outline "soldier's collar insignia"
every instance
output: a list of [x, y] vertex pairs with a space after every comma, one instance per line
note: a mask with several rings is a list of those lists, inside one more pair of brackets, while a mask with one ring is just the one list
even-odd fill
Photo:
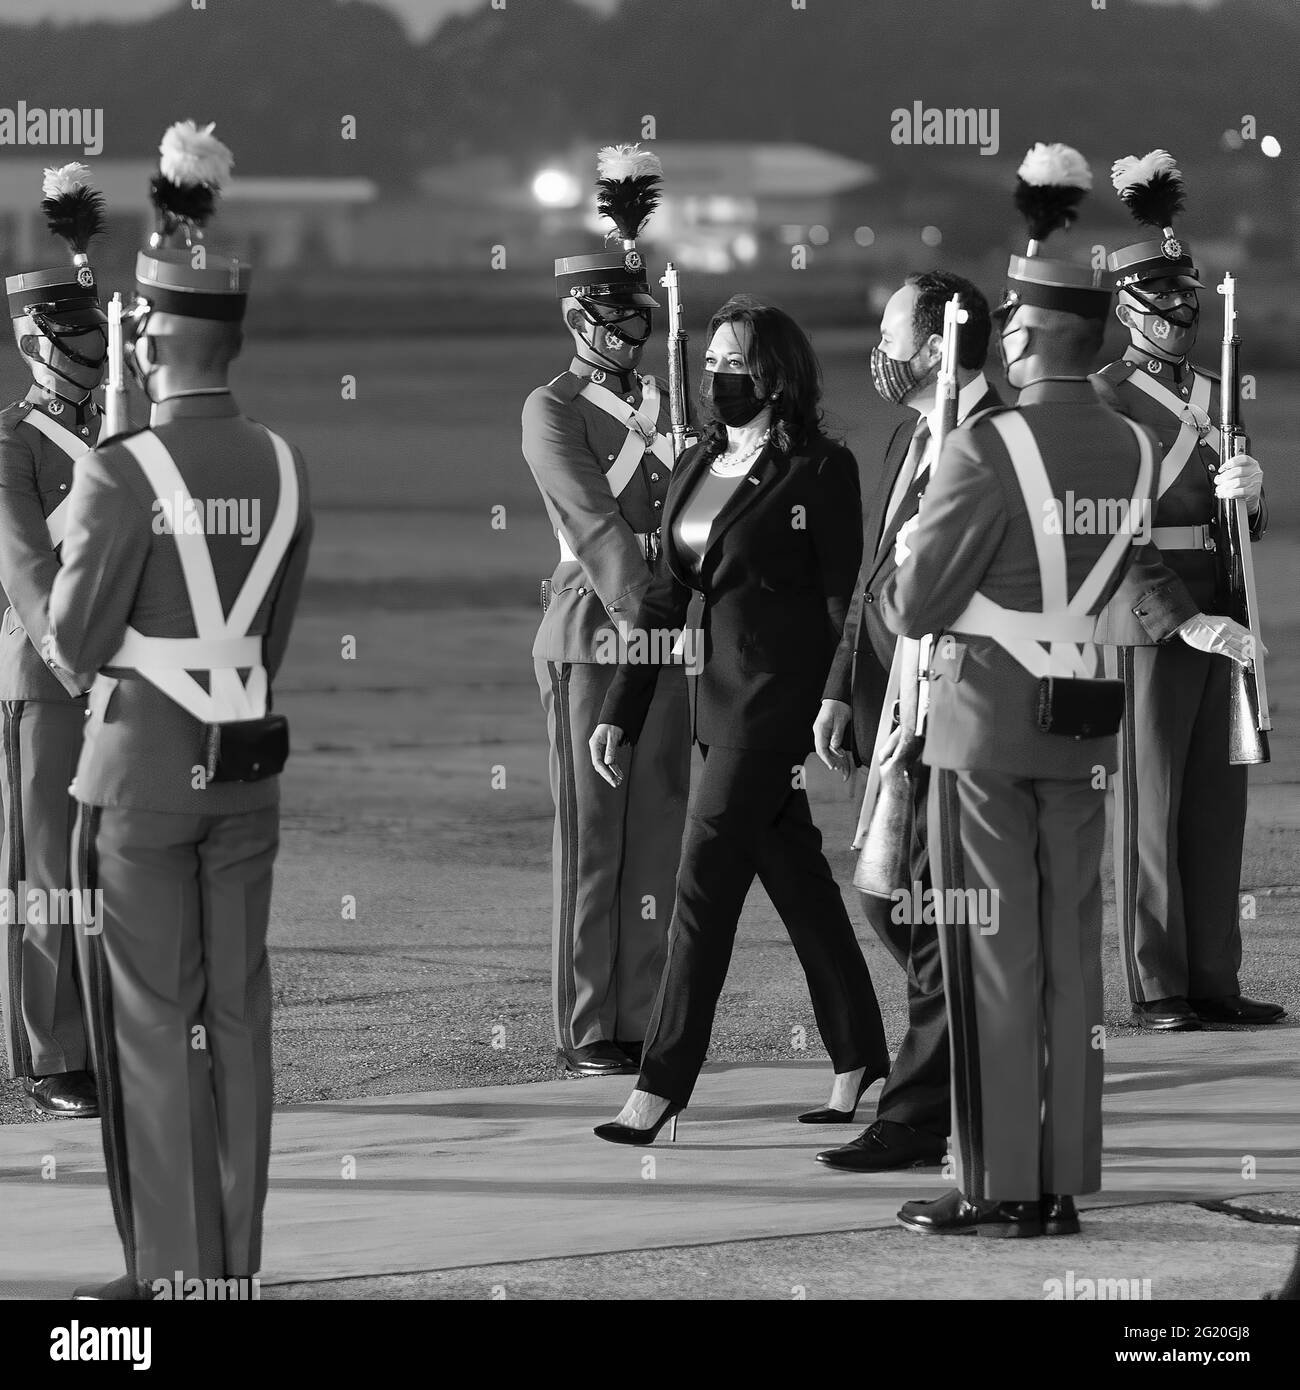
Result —
[[50, 415], [57, 416], [62, 414], [65, 408], [63, 402], [57, 398], [49, 401], [45, 408]]
[[606, 374], [604, 370], [598, 368], [591, 373], [590, 380], [596, 384], [602, 384], [606, 379]]

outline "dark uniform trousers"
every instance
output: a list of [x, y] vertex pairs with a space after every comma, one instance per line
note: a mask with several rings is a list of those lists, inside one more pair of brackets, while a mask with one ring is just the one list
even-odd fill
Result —
[[[1101, 965], [1102, 900], [1098, 870], [1104, 842], [1105, 792], [1083, 778], [1023, 778], [1007, 772], [931, 770], [930, 828], [935, 886], [943, 919], [939, 936], [949, 994], [953, 1064], [953, 1132], [959, 1189], [968, 1196], [993, 1200], [1034, 1200], [1043, 1192], [1083, 1195], [1101, 1187], [1101, 1099], [1104, 1053]], [[974, 889], [976, 905], [996, 904], [996, 912], [960, 910], [951, 892]], [[1038, 1132], [1037, 1147], [1024, 1139]]]
[[1238, 899], [1247, 801], [1247, 768], [1227, 763], [1230, 665], [1227, 658], [1196, 650], [1176, 639], [1161, 646], [1107, 648], [1108, 668], [1125, 682], [1126, 716], [1119, 735], [1119, 763], [1115, 781], [1114, 847], [1121, 954], [1131, 998], [1138, 1002], [1173, 997], [1209, 998], [1238, 995], [1242, 951]]
[[806, 791], [795, 785], [805, 752], [701, 746], [705, 762], [692, 795], [677, 886], [677, 899], [668, 939], [668, 958], [647, 1036], [638, 1087], [677, 1103], [687, 1104], [704, 1063], [716, 1008], [728, 970], [740, 913], [755, 876], [762, 883], [785, 926], [808, 981], [816, 1023], [837, 1073], [867, 1067], [880, 1076], [888, 1066], [888, 1053], [872, 981], [836, 883], [822, 853], [820, 833], [812, 820]]
[[270, 972], [266, 944], [274, 861], [278, 845], [278, 806], [220, 817], [82, 805], [76, 823], [79, 882], [102, 895], [99, 933], [78, 931], [79, 953], [95, 1044], [110, 1192], [129, 1267], [139, 1279], [250, 1277], [259, 1270], [272, 1112]]
[[[5, 1034], [10, 1076], [40, 1076], [88, 1069], [88, 1046], [75, 962], [74, 927], [53, 908], [70, 884], [69, 850], [76, 804], [67, 792], [76, 770], [86, 706], [84, 699], [60, 701], [22, 700], [3, 702], [4, 773], [0, 786], [4, 817], [4, 861], [7, 886], [14, 897], [14, 919], [5, 926], [4, 950], [0, 952], [0, 986], [5, 1004]], [[45, 921], [20, 921], [25, 893], [35, 889], [48, 908]]]
[[[895, 899], [859, 893], [865, 919], [907, 975], [908, 1028], [877, 1102], [876, 1119], [905, 1124], [932, 1135], [946, 1136], [950, 1120], [950, 1050], [941, 953], [937, 925], [912, 911], [911, 902], [901, 907]], [[916, 885], [921, 903], [928, 901], [932, 883], [928, 832], [929, 766], [918, 764], [910, 774], [914, 811], [908, 887]]]
[[534, 660], [548, 734], [550, 783], [554, 803], [552, 972], [556, 1038], [560, 1048], [577, 1048], [601, 1040], [643, 1041], [661, 972], [690, 783], [690, 712], [685, 676], [681, 668], [665, 667], [660, 673], [644, 734], [633, 747], [627, 774], [616, 790], [603, 781], [592, 767], [588, 744], [617, 665]]

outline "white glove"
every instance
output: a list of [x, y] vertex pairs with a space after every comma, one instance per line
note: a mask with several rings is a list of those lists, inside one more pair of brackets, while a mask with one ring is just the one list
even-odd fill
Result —
[[619, 761], [621, 754], [626, 746], [623, 742], [625, 732], [617, 726], [610, 724], [599, 724], [589, 740], [589, 748], [592, 764], [599, 776], [613, 787], [618, 787], [624, 779], [624, 770]]
[[1220, 499], [1243, 498], [1247, 503], [1248, 512], [1254, 513], [1258, 510], [1263, 484], [1263, 470], [1257, 460], [1248, 454], [1241, 454], [1228, 461], [1219, 471], [1215, 480], [1215, 494]]
[[1198, 614], [1185, 622], [1176, 632], [1189, 646], [1207, 653], [1225, 655], [1243, 665], [1249, 665], [1255, 656], [1257, 646], [1261, 655], [1267, 655], [1267, 648], [1257, 641], [1250, 630], [1227, 616]]
[[905, 522], [896, 535], [895, 544], [895, 555], [896, 565], [900, 565], [912, 554], [907, 542], [920, 524], [920, 517], [918, 513]]

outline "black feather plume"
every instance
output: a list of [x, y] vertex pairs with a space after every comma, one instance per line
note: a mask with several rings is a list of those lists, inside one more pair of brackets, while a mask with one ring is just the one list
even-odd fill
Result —
[[1018, 177], [1014, 195], [1015, 206], [1026, 221], [1031, 240], [1041, 241], [1054, 231], [1068, 227], [1077, 219], [1079, 206], [1088, 190], [1083, 187], [1066, 184], [1031, 184]]
[[169, 179], [161, 173], [155, 173], [150, 182], [150, 198], [159, 216], [159, 231], [165, 239], [184, 225], [200, 230], [214, 214], [217, 200], [217, 189], [201, 183], [182, 185]]
[[42, 199], [41, 208], [51, 233], [65, 241], [74, 254], [84, 254], [92, 238], [100, 235], [107, 229], [103, 194], [88, 186], [82, 185], [60, 194]]
[[599, 215], [610, 218], [617, 232], [624, 240], [634, 240], [650, 216], [659, 205], [661, 197], [659, 176], [651, 174], [622, 179], [599, 178], [596, 183], [597, 193], [596, 209]]
[[1146, 183], [1136, 183], [1122, 189], [1120, 195], [1132, 215], [1139, 223], [1160, 229], [1171, 226], [1174, 216], [1184, 209], [1184, 183], [1176, 172], [1160, 171]]

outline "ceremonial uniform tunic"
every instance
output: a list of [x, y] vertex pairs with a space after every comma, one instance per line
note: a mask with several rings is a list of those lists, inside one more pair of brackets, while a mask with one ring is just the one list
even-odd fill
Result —
[[[523, 449], [562, 551], [550, 582], [550, 598], [532, 652], [550, 742], [549, 777], [556, 810], [553, 841], [553, 1016], [557, 1046], [566, 1050], [604, 1041], [643, 1041], [660, 975], [677, 871], [690, 775], [690, 717], [683, 669], [663, 669], [645, 731], [619, 788], [609, 787], [592, 768], [588, 744], [617, 665], [607, 660], [617, 624], [630, 625], [652, 574], [642, 536], [658, 530], [672, 469], [665, 445], [638, 458], [617, 496], [609, 478], [629, 437], [628, 426], [580, 394], [588, 384], [614, 392], [616, 403], [640, 408], [643, 386], [634, 375], [621, 395], [619, 379], [574, 358], [569, 370], [530, 394], [523, 411]], [[661, 438], [667, 431], [666, 391], [660, 397], [656, 425]]]
[[[279, 780], [204, 783], [205, 725], [135, 670], [112, 664], [128, 626], [149, 637], [193, 638], [197, 632], [174, 535], [157, 524], [156, 496], [141, 466], [118, 440], [78, 463], [63, 561], [50, 601], [50, 630], [60, 657], [79, 669], [99, 672], [73, 791], [79, 803], [76, 852], [84, 886], [102, 891], [102, 931], [76, 933], [90, 1007], [109, 1184], [129, 1271], [139, 1279], [251, 1276], [259, 1269], [271, 1126], [270, 980], [266, 946], [273, 864], [278, 844]], [[239, 534], [205, 534], [223, 610], [228, 612], [273, 524], [281, 484], [267, 432], [240, 416], [230, 395], [178, 397], [155, 406], [153, 431], [170, 453], [194, 502], [232, 498], [258, 503], [259, 544], [244, 544]], [[272, 680], [283, 659], [305, 569], [311, 528], [304, 465], [295, 452], [299, 508], [292, 542], [248, 630], [263, 637], [263, 665]]]
[[[1038, 729], [1038, 679], [993, 638], [962, 630], [960, 618], [977, 593], [1008, 610], [1042, 614], [1044, 602], [1034, 527], [1006, 446], [995, 424], [1000, 415], [1022, 418], [1038, 444], [1051, 492], [1058, 498], [1129, 499], [1138, 479], [1139, 445], [1130, 426], [1101, 404], [1085, 382], [1044, 382], [1025, 388], [1017, 410], [990, 414], [949, 436], [906, 558], [879, 597], [889, 627], [903, 636], [935, 634], [925, 760], [931, 767], [929, 835], [952, 1048], [953, 1134], [961, 1192], [972, 1198], [1033, 1201], [1043, 1192], [1078, 1195], [1100, 1187], [1102, 1049], [1100, 861], [1104, 828], [1104, 771], [1115, 766], [1114, 736], [1077, 740]], [[1075, 595], [1112, 537], [1068, 532], [1063, 535], [1066, 593]], [[1134, 563], [1149, 608], [1161, 609], [1179, 589], [1148, 545], [1135, 562], [1129, 545], [1120, 564]], [[1085, 612], [1097, 612], [1118, 582], [1120, 566]]]
[[[1247, 768], [1228, 763], [1230, 658], [1196, 650], [1172, 636], [1189, 611], [1171, 625], [1143, 610], [1130, 584], [1124, 584], [1108, 606], [1098, 630], [1098, 641], [1115, 644], [1107, 653], [1108, 669], [1125, 682], [1126, 716], [1120, 735], [1114, 806], [1114, 864], [1121, 957], [1133, 1002], [1179, 997], [1208, 998], [1237, 995], [1241, 947], [1239, 892], [1247, 797]], [[1107, 366], [1092, 379], [1103, 401], [1153, 430], [1165, 460], [1153, 525], [1170, 533], [1155, 537], [1165, 563], [1182, 579], [1200, 612], [1224, 613], [1214, 556], [1195, 533], [1215, 522], [1213, 471], [1217, 469], [1217, 391], [1209, 388], [1212, 377], [1129, 348], [1122, 359]], [[1262, 536], [1268, 518], [1264, 499], [1250, 529], [1253, 540]]]
[[[78, 678], [47, 661], [40, 651], [50, 590], [59, 566], [57, 541], [67, 509], [58, 513], [54, 538], [46, 519], [68, 499], [75, 457], [93, 447], [101, 422], [97, 411], [50, 400], [35, 388], [25, 400], [0, 412], [0, 583], [9, 602], [0, 629], [0, 700], [3, 704], [4, 873], [15, 915], [0, 929], [0, 975], [10, 1076], [39, 1076], [87, 1069], [88, 1045], [76, 969], [73, 930], [59, 906], [71, 886], [68, 857], [76, 805], [68, 793], [80, 746], [86, 704]], [[44, 907], [30, 914], [42, 920], [23, 922], [30, 892]]]

